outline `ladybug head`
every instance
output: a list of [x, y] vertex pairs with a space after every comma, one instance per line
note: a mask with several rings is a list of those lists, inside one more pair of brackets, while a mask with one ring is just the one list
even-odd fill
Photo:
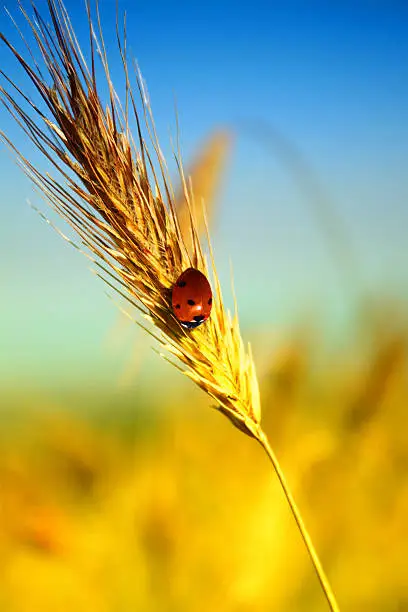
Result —
[[197, 315], [195, 316], [194, 316], [192, 321], [180, 321], [180, 325], [185, 328], [188, 329], [193, 329], [197, 327], [202, 323], [205, 321], [205, 317], [202, 315]]

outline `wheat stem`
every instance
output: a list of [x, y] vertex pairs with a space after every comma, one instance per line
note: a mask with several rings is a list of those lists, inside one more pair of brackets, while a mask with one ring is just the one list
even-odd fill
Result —
[[265, 433], [259, 427], [256, 436], [256, 437], [268, 456], [270, 460], [281, 485], [285, 496], [304, 542], [327, 601], [332, 612], [339, 612], [340, 610], [329, 582], [320, 561], [308, 531], [305, 525], [300, 512], [294, 499], [279, 462], [273, 450]]

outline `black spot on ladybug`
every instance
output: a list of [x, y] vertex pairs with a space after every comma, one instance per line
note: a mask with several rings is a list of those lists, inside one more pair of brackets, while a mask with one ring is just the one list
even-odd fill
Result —
[[212, 298], [209, 298], [208, 303], [208, 305], [211, 305], [212, 303]]
[[186, 282], [185, 281], [181, 281], [177, 283], [178, 287], [184, 287], [186, 286]]
[[177, 309], [180, 309], [181, 305], [180, 307], [180, 304], [178, 304], [174, 307]]
[[204, 316], [202, 315], [197, 315], [193, 317], [194, 321], [201, 322], [204, 320]]
[[195, 305], [195, 301], [191, 299], [190, 298], [187, 302], [188, 304], [192, 306]]

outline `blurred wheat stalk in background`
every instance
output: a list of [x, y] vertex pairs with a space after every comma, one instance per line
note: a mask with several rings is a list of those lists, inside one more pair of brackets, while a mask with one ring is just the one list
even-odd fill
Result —
[[[86, 252], [98, 269], [98, 275], [142, 314], [152, 326], [145, 328], [171, 356], [177, 357], [183, 365], [178, 367], [215, 400], [217, 409], [227, 416], [235, 426], [258, 441], [268, 454], [288, 501], [331, 609], [338, 610], [334, 596], [275, 455], [260, 425], [261, 411], [257, 377], [250, 347], [246, 350], [240, 334], [237, 312], [232, 318], [225, 309], [207, 231], [207, 249], [201, 244], [199, 230], [201, 202], [195, 202], [193, 185], [185, 178], [178, 145], [175, 155], [182, 183], [188, 222], [177, 215], [176, 200], [156, 134], [147, 92], [140, 74], [136, 69], [136, 79], [142, 104], [140, 116], [130, 84], [125, 35], [122, 40], [117, 30], [117, 37], [126, 83], [125, 104], [121, 105], [113, 87], [97, 10], [98, 38], [94, 32], [89, 2], [87, 6], [90, 40], [90, 70], [86, 64], [65, 8], [60, 0], [49, 0], [48, 4], [52, 25], [48, 25], [33, 4], [34, 19], [30, 18], [21, 4], [19, 6], [31, 29], [41, 55], [47, 78], [35, 59], [29, 43], [23, 38], [32, 60], [30, 65], [2, 34], [1, 37], [31, 80], [42, 99], [43, 110], [3, 72], [10, 89], [1, 89], [3, 103], [26, 134], [61, 175], [58, 180], [40, 171], [3, 135], [6, 142], [16, 154], [25, 172], [40, 189], [49, 203], [77, 233]], [[212, 273], [215, 298], [211, 318], [191, 334], [182, 329], [171, 310], [171, 289], [181, 273], [189, 267], [198, 268], [206, 274]], [[97, 90], [95, 59], [100, 56], [109, 92], [109, 105], [104, 109]], [[137, 128], [137, 141], [132, 140], [129, 123], [131, 112]], [[212, 265], [206, 263], [206, 250]], [[188, 231], [181, 231], [181, 221]]]

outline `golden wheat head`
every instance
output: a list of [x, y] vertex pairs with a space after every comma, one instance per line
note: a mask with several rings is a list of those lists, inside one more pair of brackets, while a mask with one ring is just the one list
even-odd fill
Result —
[[[201, 204], [194, 201], [193, 187], [184, 177], [179, 149], [176, 158], [189, 211], [188, 232], [182, 231], [175, 198], [157, 138], [146, 90], [137, 67], [134, 73], [138, 89], [137, 103], [130, 84], [125, 35], [121, 38], [117, 30], [118, 45], [122, 61], [126, 86], [126, 104], [121, 105], [113, 87], [97, 12], [97, 36], [94, 28], [89, 3], [87, 9], [90, 39], [90, 61], [86, 64], [62, 0], [48, 0], [50, 23], [46, 22], [34, 5], [32, 19], [19, 2], [19, 7], [31, 29], [42, 65], [37, 62], [31, 45], [23, 39], [29, 52], [27, 59], [0, 33], [2, 39], [30, 78], [41, 99], [41, 107], [4, 74], [7, 84], [1, 91], [2, 102], [28, 136], [59, 173], [58, 180], [40, 171], [27, 160], [3, 133], [3, 138], [16, 154], [26, 173], [41, 190], [50, 204], [76, 232], [82, 244], [98, 267], [101, 277], [140, 311], [154, 326], [149, 330], [164, 348], [182, 362], [181, 369], [214, 399], [218, 408], [246, 433], [254, 436], [261, 416], [257, 379], [250, 349], [246, 352], [239, 330], [237, 315], [232, 318], [225, 310], [207, 233], [206, 249], [200, 242], [195, 211]], [[214, 304], [210, 320], [192, 332], [185, 331], [173, 315], [171, 305], [171, 289], [181, 272], [191, 266], [213, 276]], [[101, 60], [109, 93], [109, 104], [105, 108], [98, 93], [95, 64]], [[129, 122], [131, 115], [136, 122], [137, 139], [131, 137]], [[210, 254], [211, 270], [207, 269], [205, 250]]]

